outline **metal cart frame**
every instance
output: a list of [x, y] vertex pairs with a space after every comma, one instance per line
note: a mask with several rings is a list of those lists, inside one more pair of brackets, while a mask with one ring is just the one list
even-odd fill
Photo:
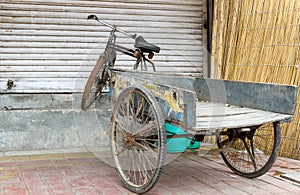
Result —
[[[158, 180], [166, 159], [167, 149], [167, 139], [186, 138], [202, 141], [205, 136], [212, 135], [216, 136], [219, 149], [223, 159], [230, 169], [243, 177], [252, 178], [262, 175], [271, 168], [279, 153], [281, 134], [280, 123], [290, 121], [295, 111], [297, 91], [297, 87], [293, 86], [260, 83], [242, 82], [200, 78], [176, 75], [130, 71], [112, 70], [111, 93], [115, 102], [111, 122], [110, 136], [112, 153], [116, 163], [117, 170], [124, 186], [135, 193], [144, 193], [150, 190]], [[166, 134], [165, 123], [167, 122], [183, 130], [185, 134], [171, 136]]]

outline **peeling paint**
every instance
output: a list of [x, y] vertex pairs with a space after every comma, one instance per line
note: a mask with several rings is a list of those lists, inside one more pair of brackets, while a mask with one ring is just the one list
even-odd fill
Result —
[[174, 93], [165, 93], [163, 96], [163, 98], [169, 105], [173, 111], [178, 112], [183, 112], [183, 111], [180, 107], [177, 101], [177, 100], [174, 99], [173, 94]]
[[[166, 101], [174, 112], [183, 112], [179, 105], [179, 100], [174, 99], [173, 95], [176, 90], [166, 86], [159, 85], [149, 82], [131, 77], [128, 77], [120, 74], [116, 74], [115, 76], [115, 80], [113, 97], [116, 99], [120, 93], [122, 91], [126, 88], [130, 86], [142, 86], [149, 89], [154, 95], [155, 96], [160, 98]], [[177, 92], [175, 92], [177, 97], [180, 97]]]

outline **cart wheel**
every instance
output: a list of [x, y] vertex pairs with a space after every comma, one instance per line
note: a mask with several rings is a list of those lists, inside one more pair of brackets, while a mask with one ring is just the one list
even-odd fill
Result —
[[248, 178], [254, 178], [260, 176], [264, 174], [271, 168], [277, 157], [280, 149], [281, 133], [280, 124], [277, 122], [272, 124], [248, 128], [238, 129], [228, 129], [220, 132], [220, 134], [217, 140], [218, 146], [221, 150], [221, 155], [228, 167], [233, 171], [239, 175]]
[[111, 123], [111, 148], [112, 154], [115, 160], [117, 170], [124, 186], [129, 190], [136, 193], [144, 193], [150, 190], [155, 185], [158, 180], [164, 164], [166, 153], [166, 135], [163, 116], [159, 105], [155, 98], [149, 90], [143, 87], [129, 87], [122, 92], [117, 99], [113, 111]]

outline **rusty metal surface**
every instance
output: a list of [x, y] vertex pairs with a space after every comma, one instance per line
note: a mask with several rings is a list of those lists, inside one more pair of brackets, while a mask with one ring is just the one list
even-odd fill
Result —
[[[195, 126], [196, 110], [196, 94], [194, 90], [194, 83], [195, 79], [186, 77], [155, 74], [146, 73], [138, 72], [131, 72], [113, 71], [113, 78], [114, 86], [112, 95], [115, 100], [122, 90], [130, 86], [143, 86], [151, 90], [151, 91], [157, 99], [161, 106], [162, 111], [167, 119], [175, 120], [181, 123], [186, 123], [186, 125], [191, 127]], [[187, 116], [185, 118], [185, 111]]]
[[[220, 102], [224, 106], [234, 106], [238, 112], [243, 113], [243, 110], [251, 108], [258, 113], [264, 113], [263, 110], [267, 110], [266, 114], [256, 116], [255, 112], [248, 118], [253, 125], [262, 123], [267, 118], [273, 120], [270, 114], [279, 115], [282, 113], [278, 120], [279, 121], [291, 118], [294, 108], [297, 87], [271, 84], [251, 83], [198, 78], [192, 77], [186, 77], [178, 75], [166, 75], [154, 73], [119, 71], [113, 70], [113, 83], [114, 81], [113, 97], [116, 98], [122, 90], [130, 86], [143, 86], [149, 89], [157, 99], [167, 120], [173, 120], [181, 125], [186, 130], [198, 132], [199, 128], [199, 116], [203, 124], [203, 120], [208, 120], [207, 122], [212, 128], [200, 128], [202, 130], [210, 130], [223, 128], [227, 125], [226, 121], [233, 117], [237, 118], [239, 114], [231, 113], [229, 118], [225, 111], [230, 108], [224, 108], [222, 113], [211, 108], [208, 108], [210, 103]], [[244, 116], [245, 115], [241, 114], [241, 119], [238, 119], [240, 128], [249, 123], [243, 122]], [[200, 103], [205, 104], [205, 109], [196, 107]], [[216, 120], [221, 126], [212, 125]], [[207, 109], [209, 109], [209, 116], [205, 115]], [[256, 120], [257, 117], [262, 117], [264, 120]], [[224, 115], [224, 117], [219, 117]]]

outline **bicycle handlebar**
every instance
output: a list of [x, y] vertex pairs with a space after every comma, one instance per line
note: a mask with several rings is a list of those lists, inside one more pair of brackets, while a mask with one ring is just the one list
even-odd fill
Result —
[[125, 32], [127, 31], [122, 30], [117, 27], [103, 21], [99, 19], [98, 18], [96, 15], [90, 15], [87, 17], [87, 21], [88, 20], [92, 19], [97, 21], [102, 24], [109, 27], [114, 30], [123, 34], [131, 38], [135, 39], [137, 35], [136, 34], [132, 34]]

